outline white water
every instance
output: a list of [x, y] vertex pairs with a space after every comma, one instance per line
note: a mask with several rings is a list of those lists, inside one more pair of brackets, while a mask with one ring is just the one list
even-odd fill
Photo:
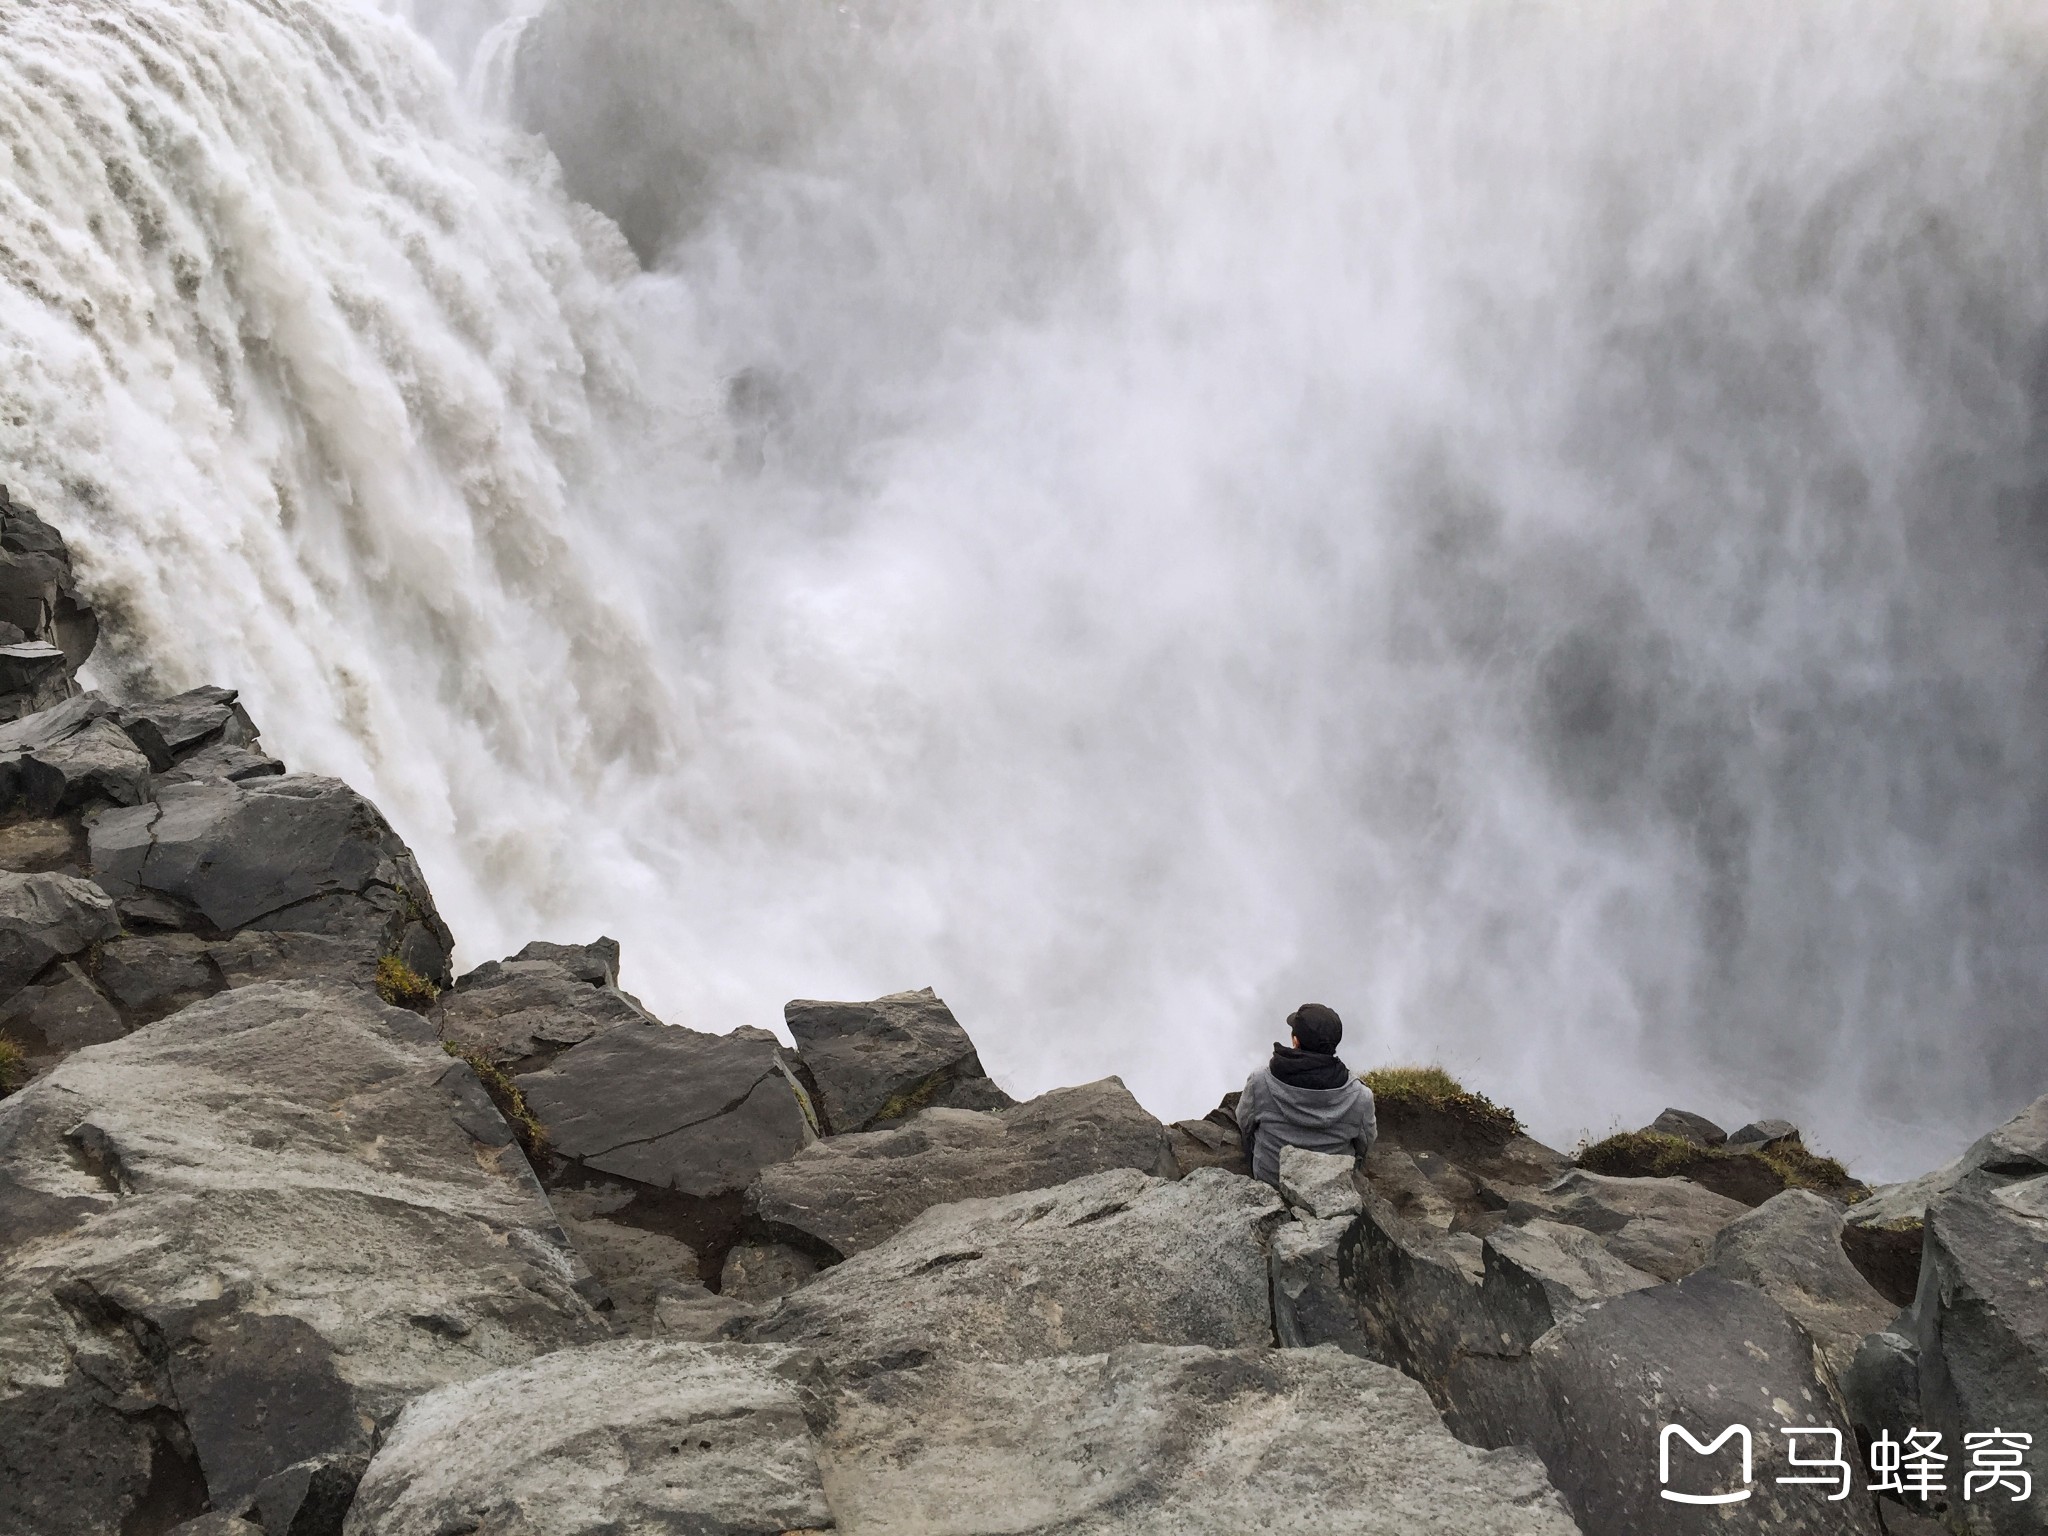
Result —
[[[562, 198], [543, 152], [470, 116], [452, 68], [368, 0], [24, 0], [0, 17], [0, 469], [72, 535], [115, 636], [96, 665], [109, 687], [241, 686], [275, 751], [364, 786], [414, 843], [472, 964], [534, 937], [620, 936], [630, 984], [671, 1020], [707, 1028], [776, 1023], [782, 999], [936, 985], [1017, 1091], [1118, 1071], [1160, 1113], [1197, 1113], [1246, 1071], [1290, 1005], [1317, 996], [1346, 1014], [1351, 1061], [1441, 1058], [1561, 1140], [1683, 1103], [1730, 1120], [1783, 1112], [1873, 1175], [1915, 1172], [2048, 1086], [2048, 760], [2041, 665], [2048, 594], [2043, 29], [2019, 4], [1945, 0], [1329, 7], [1297, 0], [761, 5], [755, 44], [706, 58], [698, 185], [654, 276], [635, 276], [615, 233]], [[415, 18], [458, 62], [511, 6], [419, 4]]]

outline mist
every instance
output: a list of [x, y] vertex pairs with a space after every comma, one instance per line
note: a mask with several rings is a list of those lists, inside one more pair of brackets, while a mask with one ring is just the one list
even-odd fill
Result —
[[[2045, 23], [1989, 0], [1491, 5], [1228, 3], [565, 4], [493, 32], [520, 6], [172, 4], [95, 35], [101, 74], [58, 90], [33, 68], [38, 27], [78, 49], [87, 7], [41, 0], [13, 19], [1, 112], [85, 147], [18, 163], [0, 341], [36, 366], [7, 385], [0, 454], [76, 543], [115, 633], [99, 679], [113, 690], [214, 680], [243, 688], [273, 751], [363, 786], [413, 843], [471, 964], [540, 938], [620, 937], [628, 986], [673, 1023], [774, 1026], [784, 999], [937, 987], [1015, 1093], [1116, 1072], [1157, 1114], [1198, 1114], [1240, 1081], [1303, 999], [1339, 1009], [1351, 1065], [1438, 1059], [1562, 1145], [1685, 1104], [1726, 1122], [1782, 1113], [1868, 1178], [1916, 1173], [2048, 1088], [2048, 764], [2042, 659], [2048, 551]], [[486, 40], [518, 62], [509, 95], [472, 79]], [[256, 54], [273, 77], [217, 87]], [[87, 336], [61, 297], [95, 304]]]

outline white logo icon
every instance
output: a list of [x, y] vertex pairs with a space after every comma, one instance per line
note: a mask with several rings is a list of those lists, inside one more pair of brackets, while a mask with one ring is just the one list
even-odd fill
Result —
[[1663, 1426], [1659, 1439], [1659, 1484], [1670, 1483], [1671, 1444], [1674, 1437], [1682, 1438], [1693, 1451], [1703, 1456], [1710, 1456], [1731, 1439], [1739, 1440], [1741, 1454], [1742, 1488], [1736, 1491], [1716, 1494], [1690, 1494], [1672, 1491], [1668, 1486], [1660, 1489], [1660, 1497], [1669, 1501], [1693, 1505], [1719, 1505], [1739, 1502], [1750, 1498], [1753, 1473], [1752, 1434], [1746, 1425], [1730, 1425], [1710, 1443], [1703, 1443], [1682, 1426], [1670, 1425]]

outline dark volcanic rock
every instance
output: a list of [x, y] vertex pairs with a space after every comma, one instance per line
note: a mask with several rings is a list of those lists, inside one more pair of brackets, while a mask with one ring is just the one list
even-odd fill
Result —
[[1769, 1119], [1748, 1124], [1729, 1134], [1726, 1143], [1731, 1150], [1758, 1149], [1778, 1145], [1798, 1137], [1800, 1133], [1796, 1125], [1781, 1119]]
[[606, 1332], [582, 1294], [591, 1287], [510, 1136], [466, 1065], [450, 1061], [422, 1020], [357, 990], [296, 983], [233, 992], [68, 1060], [0, 1106], [0, 1530], [104, 1536], [164, 1528], [208, 1508], [241, 1514], [291, 1465], [359, 1454], [413, 1395]]
[[822, 1127], [829, 1135], [876, 1129], [933, 1106], [983, 1110], [1007, 1108], [1014, 1102], [985, 1076], [970, 1038], [930, 988], [859, 1003], [796, 1000], [785, 1005], [785, 1020], [816, 1090]]
[[[15, 632], [6, 637], [15, 642], [40, 642], [57, 648], [64, 656], [64, 683], [68, 691], [70, 675], [86, 662], [96, 644], [99, 622], [76, 588], [68, 549], [62, 536], [29, 507], [12, 499], [5, 487], [0, 487], [0, 623]], [[0, 698], [0, 718], [14, 718], [57, 702], [31, 690], [28, 696], [9, 689]]]
[[150, 760], [154, 772], [163, 773], [201, 752], [216, 748], [251, 749], [259, 739], [253, 722], [238, 702], [237, 692], [207, 685], [154, 703], [125, 706], [114, 711], [114, 718]]
[[789, 1160], [764, 1167], [748, 1195], [748, 1212], [768, 1230], [844, 1256], [872, 1248], [936, 1204], [1044, 1188], [1107, 1169], [1122, 1167], [1169, 1178], [1177, 1172], [1164, 1130], [1114, 1078], [1075, 1088], [1059, 1089], [1007, 1110], [988, 1112], [932, 1108], [896, 1129], [828, 1138]]
[[765, 1165], [793, 1156], [814, 1139], [801, 1088], [795, 1082], [778, 1041], [766, 1031], [744, 1028], [722, 1037], [648, 1021], [617, 1025], [559, 1055], [551, 1066], [517, 1080], [556, 1153], [594, 1172], [701, 1199], [740, 1194]]
[[120, 923], [112, 900], [96, 883], [52, 873], [22, 875], [0, 871], [0, 996], [6, 996], [32, 980], [55, 960], [75, 956], [120, 933]]
[[1531, 1202], [1532, 1209], [1551, 1219], [1597, 1234], [1615, 1258], [1664, 1281], [1680, 1279], [1705, 1263], [1716, 1233], [1746, 1213], [1749, 1207], [1682, 1178], [1615, 1178], [1573, 1169]]
[[1705, 1117], [1682, 1109], [1667, 1108], [1644, 1129], [1652, 1133], [1672, 1136], [1703, 1146], [1721, 1146], [1729, 1140], [1728, 1134], [1719, 1126]]
[[615, 941], [601, 940], [590, 946], [531, 944], [511, 959], [490, 962], [464, 975], [439, 999], [431, 1015], [444, 1039], [515, 1073], [545, 1065], [563, 1051], [617, 1024], [655, 1024], [659, 1022], [616, 987], [618, 948]]
[[1757, 1287], [1776, 1300], [1817, 1345], [1828, 1375], [1838, 1378], [1851, 1362], [1864, 1336], [1884, 1327], [1895, 1312], [1852, 1265], [1841, 1243], [1844, 1222], [1841, 1208], [1811, 1191], [1790, 1190], [1725, 1225], [1713, 1239], [1709, 1263], [1714, 1272]]
[[149, 761], [109, 717], [110, 707], [94, 695], [84, 695], [0, 727], [0, 810], [45, 817], [102, 803], [133, 807], [146, 799], [150, 788]]
[[245, 929], [325, 939], [367, 980], [383, 956], [396, 955], [421, 976], [445, 984], [452, 941], [410, 852], [370, 802], [336, 780], [304, 775], [238, 783], [221, 781], [165, 785], [155, 803], [105, 813], [90, 828], [90, 845], [96, 876], [124, 911], [185, 914], [188, 926], [223, 934]]

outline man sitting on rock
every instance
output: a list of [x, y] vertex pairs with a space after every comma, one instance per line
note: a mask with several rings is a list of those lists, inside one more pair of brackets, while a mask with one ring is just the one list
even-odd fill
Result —
[[1256, 1178], [1277, 1187], [1281, 1147], [1290, 1145], [1323, 1152], [1367, 1154], [1377, 1134], [1373, 1095], [1334, 1053], [1343, 1036], [1341, 1018], [1327, 1006], [1308, 1002], [1288, 1017], [1292, 1045], [1275, 1045], [1270, 1063], [1251, 1074], [1234, 1110]]

